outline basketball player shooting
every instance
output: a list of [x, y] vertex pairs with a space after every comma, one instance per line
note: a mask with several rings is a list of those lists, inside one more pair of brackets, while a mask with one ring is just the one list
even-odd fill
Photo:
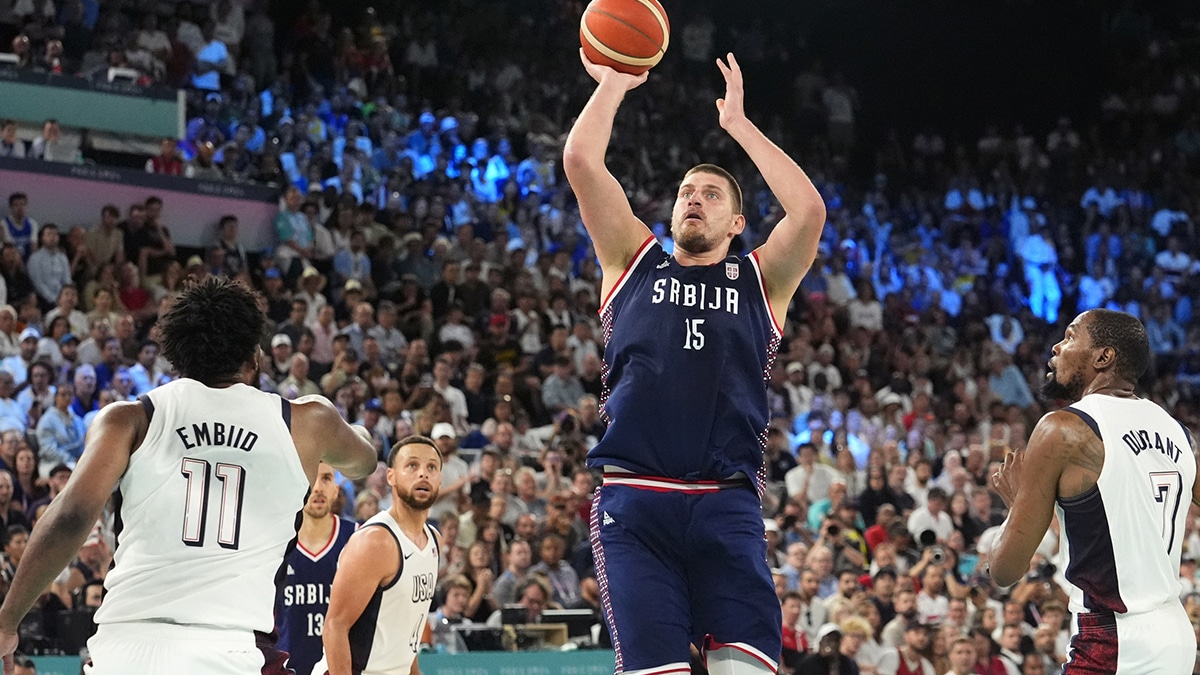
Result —
[[1009, 454], [991, 481], [1011, 511], [990, 561], [992, 578], [1000, 586], [1012, 585], [1025, 574], [1056, 510], [1061, 526], [1060, 545], [1066, 556], [1064, 571], [1072, 616], [1070, 647], [1063, 675], [1082, 673], [1190, 673], [1195, 659], [1195, 635], [1180, 601], [1179, 570], [1189, 498], [1200, 505], [1200, 486], [1196, 485], [1197, 464], [1190, 431], [1156, 404], [1135, 395], [1136, 383], [1152, 360], [1143, 323], [1127, 313], [1098, 309], [1082, 313], [1067, 327], [1063, 339], [1053, 347], [1043, 391], [1047, 398], [1071, 401], [1070, 406], [1043, 416], [1034, 429], [1026, 451]]
[[595, 64], [581, 53], [584, 68], [599, 83], [571, 130], [564, 151], [564, 166], [602, 268], [606, 416], [611, 424], [603, 439], [588, 455], [588, 466], [604, 470], [604, 483], [594, 498], [591, 534], [604, 610], [616, 653], [616, 673], [655, 674], [688, 670], [690, 643], [702, 648], [712, 675], [776, 672], [781, 651], [781, 615], [767, 564], [759, 493], [768, 415], [765, 381], [781, 337], [779, 324], [800, 281], [813, 262], [825, 216], [824, 202], [803, 171], [747, 118], [743, 109], [742, 73], [733, 54], [716, 63], [726, 82], [725, 97], [716, 101], [719, 123], [749, 155], [786, 212], [764, 245], [746, 257], [727, 255], [731, 240], [745, 228], [740, 188], [732, 175], [718, 166], [703, 163], [686, 173], [678, 189], [670, 223], [675, 250], [669, 256], [632, 211], [623, 189], [604, 164], [615, 113], [628, 92], [648, 79]]
[[104, 582], [109, 594], [96, 614], [97, 632], [89, 641], [90, 675], [128, 675], [134, 673], [196, 673], [234, 675], [280, 672], [286, 655], [273, 649], [275, 578], [296, 535], [297, 517], [322, 460], [354, 479], [364, 477], [376, 468], [375, 450], [367, 430], [347, 424], [328, 400], [309, 396], [292, 402], [254, 388], [265, 317], [258, 308], [258, 295], [239, 282], [210, 278], [187, 287], [159, 321], [163, 354], [182, 376], [130, 402], [112, 403], [99, 412], [89, 431], [85, 450], [70, 481], [34, 530], [22, 563], [0, 610], [0, 651], [5, 675], [14, 673], [13, 653], [18, 644], [17, 625], [43, 591], [78, 551], [116, 489], [117, 522], [122, 523], [112, 569]]

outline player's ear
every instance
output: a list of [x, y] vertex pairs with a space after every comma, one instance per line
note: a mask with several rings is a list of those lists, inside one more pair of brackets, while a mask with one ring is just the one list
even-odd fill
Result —
[[1112, 366], [1116, 359], [1116, 353], [1114, 348], [1110, 347], [1103, 347], [1098, 352], [1094, 358], [1093, 362], [1093, 366], [1096, 370], [1100, 370], [1108, 368]]
[[746, 224], [746, 217], [742, 214], [738, 214], [734, 216], [733, 229], [733, 233], [735, 236], [743, 232]]

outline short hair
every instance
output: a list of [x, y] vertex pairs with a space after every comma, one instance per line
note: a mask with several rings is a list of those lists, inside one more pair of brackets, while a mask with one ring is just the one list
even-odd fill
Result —
[[225, 215], [220, 218], [219, 225], [223, 227], [226, 223], [231, 222], [237, 224], [238, 220], [237, 216], [233, 215]]
[[158, 321], [163, 356], [176, 367], [180, 375], [208, 384], [234, 379], [245, 364], [254, 362], [264, 332], [265, 318], [258, 305], [258, 294], [239, 281], [211, 276], [199, 281], [188, 281], [182, 293]]
[[117, 206], [111, 203], [103, 206], [101, 210], [101, 215], [111, 215], [115, 217], [120, 217], [120, 212]]
[[694, 167], [685, 173], [684, 179], [696, 173], [710, 173], [720, 176], [728, 181], [730, 185], [730, 195], [733, 200], [733, 212], [736, 214], [741, 214], [743, 209], [743, 200], [741, 188], [734, 176], [727, 170], [717, 165], [709, 163], [702, 163]]
[[1091, 318], [1086, 327], [1094, 348], [1112, 348], [1117, 355], [1114, 371], [1119, 376], [1131, 382], [1137, 382], [1148, 369], [1151, 359], [1151, 352], [1148, 337], [1144, 326], [1138, 318], [1128, 313], [1106, 309], [1095, 309], [1088, 312]]
[[804, 601], [803, 595], [797, 591], [787, 591], [781, 598], [781, 604], [789, 600], [795, 600], [803, 603]]
[[144, 202], [147, 207], [152, 204], [161, 205], [163, 204], [163, 200], [160, 197], [151, 195]]
[[10, 194], [8, 199], [8, 203], [10, 207], [13, 205], [16, 200], [21, 199], [28, 201], [27, 193], [19, 192], [15, 192]]
[[394, 468], [395, 459], [398, 455], [398, 450], [405, 446], [413, 444], [425, 445], [431, 447], [437, 453], [440, 463], [444, 461], [442, 454], [433, 440], [426, 436], [414, 434], [403, 438], [397, 441], [392, 447], [389, 453], [388, 460], [388, 464], [389, 468]]
[[860, 633], [867, 637], [873, 636], [873, 631], [867, 619], [861, 616], [853, 615], [840, 622], [839, 627], [844, 636], [853, 633]]
[[445, 594], [448, 595], [449, 591], [456, 588], [464, 590], [469, 594], [472, 592], [473, 588], [471, 581], [465, 576], [461, 574], [456, 574], [445, 581], [443, 586]]

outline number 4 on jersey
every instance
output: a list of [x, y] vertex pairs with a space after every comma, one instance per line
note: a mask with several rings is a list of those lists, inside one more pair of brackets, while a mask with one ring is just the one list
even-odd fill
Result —
[[[187, 480], [187, 485], [182, 540], [187, 546], [203, 546], [206, 532], [210, 475], [210, 463], [205, 460], [183, 457], [181, 472]], [[239, 545], [245, 470], [242, 466], [225, 463], [217, 463], [215, 469], [216, 478], [221, 482], [221, 498], [218, 531], [218, 544], [225, 549], [237, 550]]]

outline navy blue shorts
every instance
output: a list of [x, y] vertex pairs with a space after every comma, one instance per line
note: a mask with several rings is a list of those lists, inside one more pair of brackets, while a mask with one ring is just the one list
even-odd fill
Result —
[[651, 675], [689, 672], [689, 643], [696, 644], [703, 653], [722, 647], [732, 647], [753, 656], [774, 672], [777, 668], [782, 646], [781, 611], [768, 565], [760, 499], [747, 480], [691, 483], [623, 474], [606, 474], [604, 484], [595, 494], [591, 519], [591, 539], [604, 611], [616, 655], [616, 673]]

